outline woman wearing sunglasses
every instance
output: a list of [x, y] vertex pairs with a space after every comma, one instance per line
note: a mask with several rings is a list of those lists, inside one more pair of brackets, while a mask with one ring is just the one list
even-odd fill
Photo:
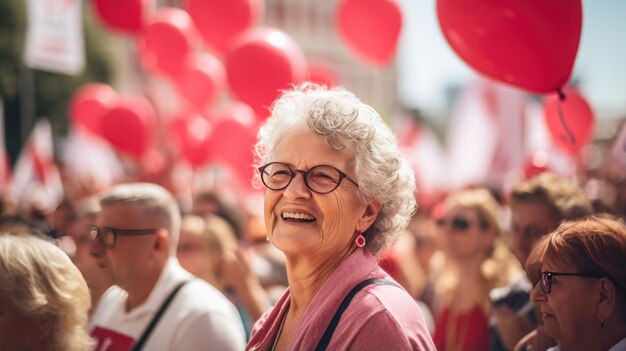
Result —
[[257, 321], [248, 344], [248, 350], [346, 350], [435, 350], [418, 306], [409, 294], [401, 288], [377, 265], [376, 254], [391, 243], [399, 231], [405, 227], [415, 208], [413, 173], [399, 153], [394, 135], [374, 110], [361, 102], [352, 94], [340, 88], [328, 89], [306, 84], [285, 93], [274, 103], [271, 116], [259, 132], [259, 140], [255, 148], [260, 162], [259, 179], [267, 188], [264, 199], [266, 227], [269, 241], [285, 254], [289, 288], [273, 308]]
[[626, 351], [626, 228], [623, 223], [606, 217], [593, 216], [582, 220], [563, 223], [552, 233], [542, 239], [533, 250], [526, 265], [527, 272], [536, 284], [531, 293], [531, 298], [540, 312], [544, 323], [544, 332], [558, 341], [559, 345], [549, 350], [572, 351], [576, 350], [597, 351]]
[[500, 206], [487, 189], [470, 189], [454, 193], [447, 198], [444, 204], [444, 215], [438, 222], [440, 228], [441, 242], [446, 257], [444, 265], [435, 276], [435, 291], [436, 295], [435, 308], [436, 318], [434, 340], [438, 350], [471, 351], [483, 351], [489, 348], [489, 327], [488, 318], [490, 311], [489, 290], [506, 285], [522, 272], [521, 266], [502, 239], [502, 231], [498, 221]]

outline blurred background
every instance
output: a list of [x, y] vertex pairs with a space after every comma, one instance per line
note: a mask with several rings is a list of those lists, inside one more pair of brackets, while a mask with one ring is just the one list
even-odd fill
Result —
[[[112, 183], [129, 180], [155, 181], [176, 192], [184, 208], [200, 190], [226, 184], [247, 201], [252, 212], [258, 207], [259, 191], [249, 185], [253, 170], [251, 149], [258, 129], [279, 89], [307, 80], [348, 89], [376, 110], [396, 131], [400, 145], [416, 172], [419, 202], [426, 208], [451, 190], [473, 185], [485, 185], [501, 193], [520, 181], [548, 168], [585, 186], [589, 196], [612, 206], [624, 191], [625, 150], [618, 140], [626, 117], [626, 21], [626, 3], [620, 0], [582, 1], [582, 29], [571, 76], [563, 88], [576, 87], [575, 94], [590, 111], [557, 102], [556, 91], [541, 94], [493, 79], [473, 69], [445, 38], [435, 0], [369, 0], [365, 1], [255, 0], [225, 2], [184, 0], [92, 0], [0, 0], [0, 97], [2, 105], [6, 161], [2, 174], [2, 193], [54, 207], [62, 197], [82, 197], [100, 192]], [[576, 37], [558, 38], [538, 27], [535, 38], [522, 36], [521, 41], [577, 42]], [[542, 60], [540, 54], [527, 62], [529, 67]], [[485, 9], [480, 16], [496, 15], [500, 12]]]

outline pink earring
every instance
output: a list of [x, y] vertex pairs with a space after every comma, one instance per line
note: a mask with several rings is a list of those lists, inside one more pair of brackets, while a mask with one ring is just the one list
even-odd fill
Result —
[[366, 240], [362, 233], [363, 232], [357, 231], [359, 235], [357, 237], [355, 240], [355, 244], [359, 247], [361, 248], [365, 246], [366, 242]]

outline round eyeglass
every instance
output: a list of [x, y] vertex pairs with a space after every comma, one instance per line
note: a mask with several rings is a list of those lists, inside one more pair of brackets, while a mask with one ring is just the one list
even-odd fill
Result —
[[589, 278], [599, 279], [605, 277], [599, 274], [587, 273], [575, 273], [553, 272], [541, 272], [540, 286], [544, 294], [550, 294], [554, 276], [575, 276]]
[[115, 247], [117, 236], [126, 236], [147, 235], [156, 233], [158, 229], [121, 229], [110, 227], [104, 227], [100, 228], [93, 225], [90, 229], [90, 236], [93, 241], [99, 239], [102, 246], [109, 249]]
[[326, 194], [331, 192], [337, 188], [345, 178], [358, 187], [358, 183], [343, 172], [332, 166], [328, 165], [318, 165], [311, 168], [307, 171], [292, 168], [286, 164], [281, 162], [272, 162], [258, 168], [261, 175], [261, 179], [263, 183], [268, 189], [275, 190], [282, 190], [288, 187], [291, 182], [298, 173], [302, 174], [304, 182], [308, 189], [319, 194]]

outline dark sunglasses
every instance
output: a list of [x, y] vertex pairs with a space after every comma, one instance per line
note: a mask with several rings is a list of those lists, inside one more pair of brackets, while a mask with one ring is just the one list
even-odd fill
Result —
[[442, 227], [447, 225], [451, 226], [453, 230], [460, 231], [464, 231], [470, 228], [471, 222], [466, 218], [461, 216], [457, 216], [447, 221], [443, 218], [440, 219], [436, 222], [438, 226]]

